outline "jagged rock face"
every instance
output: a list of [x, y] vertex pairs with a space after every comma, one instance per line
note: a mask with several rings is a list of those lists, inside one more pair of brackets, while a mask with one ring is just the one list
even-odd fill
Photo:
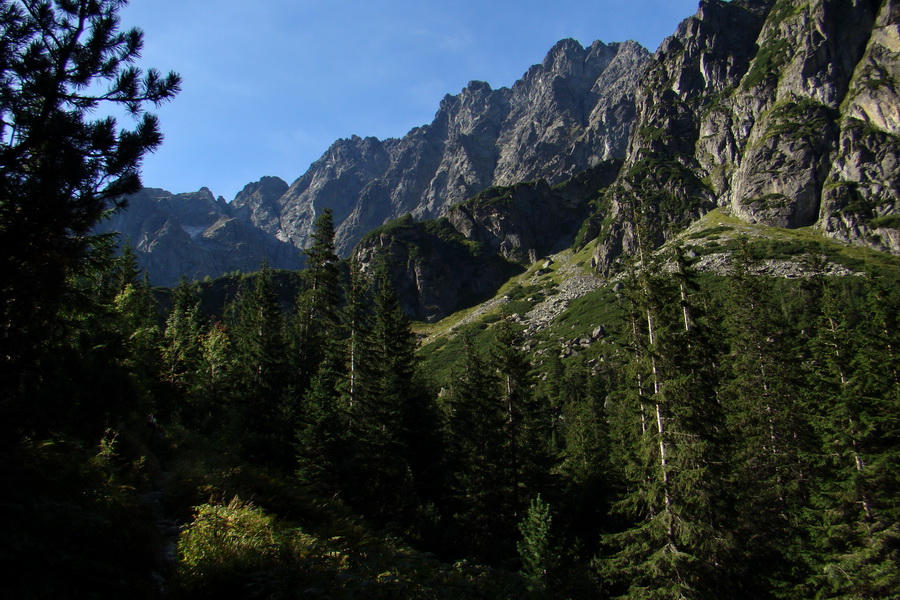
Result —
[[856, 67], [843, 105], [835, 156], [823, 191], [819, 226], [828, 234], [849, 242], [863, 243], [880, 250], [900, 254], [900, 179], [897, 175], [900, 170], [900, 1], [889, 0], [882, 3], [864, 52]]
[[409, 214], [366, 236], [354, 249], [354, 257], [365, 271], [378, 260], [386, 260], [389, 270], [389, 276], [404, 311], [411, 318], [432, 323], [455, 311], [487, 299], [496, 291], [497, 285], [523, 269], [476, 242], [469, 243], [453, 229], [445, 219], [417, 222]]
[[781, 227], [815, 226], [836, 237], [898, 253], [896, 219], [884, 218], [897, 213], [898, 122], [897, 82], [900, 77], [900, 11], [897, 0], [704, 0], [695, 16], [686, 20], [655, 54], [643, 80], [637, 101], [638, 114], [622, 174], [607, 196], [604, 213], [593, 218], [605, 223], [594, 259], [599, 270], [607, 272], [638, 243], [634, 225], [637, 220], [649, 221], [656, 244], [710, 208], [720, 205], [746, 221]]
[[[774, 5], [759, 36], [757, 57], [737, 93], [739, 106], [745, 107], [743, 118], [751, 127], [726, 199], [735, 214], [750, 221], [784, 227], [808, 226], [817, 223], [820, 217], [821, 196], [834, 156], [840, 117], [839, 107], [847, 92], [854, 69], [861, 57], [874, 20], [876, 7], [873, 2], [836, 2], [822, 1], [805, 4], [782, 1]], [[746, 110], [755, 103], [755, 110]]]
[[621, 165], [616, 161], [607, 161], [585, 171], [565, 184], [553, 188], [545, 181], [517, 184], [513, 186], [491, 188], [468, 201], [452, 207], [446, 214], [446, 219], [455, 230], [468, 240], [481, 244], [490, 251], [499, 254], [508, 260], [527, 266], [546, 256], [572, 246], [579, 228], [589, 213], [589, 200], [595, 197], [599, 189], [606, 187], [613, 181]]
[[502, 125], [497, 143], [499, 150], [492, 184], [506, 186], [542, 178], [554, 183], [570, 177], [580, 170], [606, 160], [623, 157], [634, 112], [634, 85], [646, 56], [645, 50], [633, 42], [606, 45], [596, 41], [586, 50], [573, 40], [563, 40], [551, 51], [541, 65], [535, 65], [509, 91], [509, 112]]
[[338, 252], [346, 254], [365, 232], [409, 212], [419, 220], [444, 214], [448, 207], [492, 186], [542, 178], [555, 184], [600, 161], [623, 156], [633, 112], [634, 85], [646, 61], [648, 52], [633, 42], [606, 45], [598, 42], [584, 49], [575, 41], [565, 40], [552, 49], [543, 63], [532, 67], [514, 87], [494, 90], [485, 82], [471, 82], [458, 96], [445, 96], [432, 124], [414, 129], [401, 139], [353, 138], [336, 142], [281, 198], [280, 238], [304, 248], [316, 214], [328, 205], [334, 212]]
[[[486, 83], [473, 81], [457, 96], [445, 96], [431, 124], [413, 129], [401, 139], [354, 138], [338, 140], [292, 186], [272, 176], [247, 185], [230, 204], [215, 200], [206, 189], [199, 200], [190, 195], [147, 190], [132, 200], [131, 207], [113, 221], [127, 236], [136, 240], [139, 257], [155, 283], [170, 283], [182, 273], [190, 277], [216, 275], [236, 269], [256, 268], [264, 256], [272, 267], [291, 267], [302, 263], [299, 250], [305, 247], [317, 215], [326, 207], [333, 209], [338, 253], [346, 256], [364, 233], [405, 214], [424, 220], [444, 214], [449, 207], [493, 186], [542, 179], [555, 184], [591, 167], [624, 155], [634, 111], [635, 84], [649, 56], [647, 51], [634, 42], [606, 44], [597, 41], [587, 49], [571, 39], [557, 43], [540, 65], [533, 66], [513, 87], [494, 90]], [[200, 214], [188, 218], [185, 212], [192, 205]]]
[[600, 240], [593, 261], [601, 272], [610, 272], [621, 257], [633, 253], [640, 239], [635, 224], [640, 220], [646, 221], [642, 230], [651, 232], [653, 243], [658, 243], [715, 205], [715, 193], [703, 179], [708, 175], [702, 164], [706, 154], [734, 151], [727, 142], [715, 141], [710, 148], [708, 126], [704, 124], [706, 114], [728, 90], [733, 88], [747, 69], [755, 50], [755, 40], [762, 25], [766, 5], [764, 1], [726, 2], [702, 1], [697, 14], [681, 23], [674, 35], [666, 39], [652, 58], [640, 82], [636, 102], [637, 113], [623, 169], [617, 182], [609, 189], [601, 210], [593, 219]]
[[278, 177], [264, 177], [257, 182], [247, 184], [238, 194], [230, 205], [232, 215], [236, 218], [245, 219], [260, 229], [277, 237], [281, 233], [280, 218], [280, 207], [277, 200], [288, 190], [288, 184]]
[[450, 209], [444, 218], [416, 223], [410, 214], [367, 235], [355, 248], [354, 255], [363, 269], [368, 268], [379, 258], [386, 260], [391, 267], [390, 276], [406, 313], [413, 318], [433, 321], [492, 296], [510, 276], [538, 259], [571, 246], [599, 190], [614, 181], [621, 165], [621, 161], [606, 161], [553, 188], [545, 181], [522, 183], [507, 187], [493, 187]]
[[[145, 189], [129, 198], [127, 209], [118, 211], [96, 228], [97, 233], [119, 232], [121, 241], [133, 245], [139, 264], [154, 285], [176, 285], [183, 274], [189, 279], [200, 279], [207, 276], [216, 277], [235, 270], [250, 272], [257, 270], [263, 261], [275, 268], [297, 269], [302, 266], [300, 254], [292, 245], [279, 241], [239, 216], [234, 216], [231, 206], [221, 198], [216, 199], [206, 187], [197, 192], [174, 195], [163, 190]], [[279, 187], [286, 189], [288, 184], [273, 178], [245, 187], [244, 202], [257, 201], [261, 206], [281, 194], [274, 195]]]
[[[366, 231], [406, 214], [417, 220], [446, 215], [442, 228], [500, 258], [521, 264], [537, 258], [573, 236], [573, 225], [586, 211], [583, 192], [568, 206], [552, 185], [618, 158], [623, 166], [614, 180], [597, 185], [605, 188], [582, 232], [598, 241], [593, 263], [606, 274], [641, 244], [658, 245], [717, 206], [749, 222], [782, 227], [815, 227], [836, 238], [900, 254], [900, 177], [900, 0], [701, 0], [697, 14], [685, 20], [651, 58], [636, 43], [580, 45], [572, 40], [561, 41], [513, 87], [494, 90], [484, 82], [472, 82], [458, 95], [444, 97], [433, 122], [397, 139], [353, 138], [338, 141], [291, 186], [271, 177], [247, 186], [230, 206], [205, 192], [189, 199], [147, 191], [156, 199], [122, 230], [142, 247], [157, 249], [158, 271], [175, 270], [177, 261], [224, 262], [199, 258], [216, 246], [241, 256], [266, 256], [273, 266], [292, 264], [306, 243], [316, 217], [327, 206], [334, 212], [337, 250], [345, 256]], [[414, 274], [408, 304], [430, 319], [458, 301], [441, 297], [437, 277], [414, 253], [404, 259]], [[487, 189], [478, 203], [460, 203]], [[426, 238], [418, 239], [396, 246], [414, 247]], [[180, 270], [188, 274], [205, 270], [188, 266]], [[373, 252], [370, 238], [360, 252]], [[482, 273], [499, 274], [478, 263]], [[379, 237], [383, 248], [395, 242]]]

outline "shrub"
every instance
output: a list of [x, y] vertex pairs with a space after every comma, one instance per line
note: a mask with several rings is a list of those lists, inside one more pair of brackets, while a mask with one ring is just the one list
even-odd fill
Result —
[[900, 215], [885, 215], [887, 216], [877, 217], [870, 222], [870, 226], [873, 228], [887, 228], [900, 229]]
[[275, 519], [250, 503], [243, 502], [235, 496], [227, 505], [205, 504], [196, 508], [193, 522], [182, 532], [178, 541], [178, 575], [185, 589], [190, 590], [224, 586], [231, 582], [241, 581], [253, 573], [268, 570], [278, 559], [280, 546], [275, 528]]

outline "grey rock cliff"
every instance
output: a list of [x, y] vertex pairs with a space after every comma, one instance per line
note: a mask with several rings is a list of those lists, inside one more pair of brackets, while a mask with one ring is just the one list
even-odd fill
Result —
[[346, 256], [364, 233], [408, 213], [418, 220], [441, 216], [451, 207], [491, 187], [541, 179], [555, 185], [588, 168], [624, 156], [633, 118], [636, 83], [650, 54], [635, 42], [604, 44], [597, 41], [587, 48], [572, 40], [560, 41], [542, 63], [531, 67], [511, 88], [492, 89], [486, 82], [473, 81], [457, 95], [448, 95], [442, 100], [432, 123], [415, 128], [402, 138], [382, 140], [356, 137], [338, 140], [291, 185], [271, 176], [247, 185], [230, 204], [204, 197], [205, 216], [184, 220], [185, 205], [198, 202], [193, 195], [146, 191], [134, 198], [129, 209], [117, 215], [113, 223], [138, 246], [138, 255], [155, 283], [169, 283], [182, 272], [188, 276], [217, 275], [232, 269], [256, 268], [264, 256], [272, 267], [292, 267], [302, 263], [301, 257], [317, 215], [326, 207], [333, 209], [338, 253]]
[[581, 225], [590, 211], [590, 201], [616, 178], [621, 161], [605, 161], [552, 188], [545, 180], [491, 188], [462, 203], [452, 206], [442, 218], [416, 222], [410, 214], [366, 235], [354, 248], [354, 257], [366, 269], [378, 259], [386, 260], [391, 267], [390, 276], [406, 313], [417, 319], [432, 321], [491, 297], [509, 277], [540, 258], [572, 246]]
[[[248, 185], [242, 193], [242, 203], [236, 202], [230, 205], [221, 198], [216, 199], [207, 187], [193, 193], [175, 194], [160, 189], [145, 189], [129, 198], [127, 209], [119, 211], [95, 228], [98, 233], [119, 232], [121, 241], [134, 247], [140, 264], [154, 285], [171, 286], [177, 284], [182, 275], [190, 279], [200, 279], [207, 276], [216, 277], [232, 271], [253, 272], [265, 261], [274, 268], [296, 269], [302, 266], [301, 254], [293, 246], [268, 235], [250, 221], [246, 206], [254, 201], [260, 207], [281, 195], [275, 193], [280, 187], [286, 190], [287, 184], [276, 178], [267, 178], [256, 184]], [[263, 211], [257, 210], [255, 215], [264, 215]]]
[[303, 248], [316, 214], [326, 205], [334, 210], [338, 251], [345, 255], [365, 232], [409, 212], [418, 220], [442, 215], [448, 207], [494, 185], [510, 185], [520, 181], [544, 179], [553, 184], [604, 160], [623, 157], [634, 110], [633, 91], [649, 53], [634, 42], [607, 44], [596, 42], [587, 49], [571, 39], [556, 44], [541, 64], [533, 66], [512, 88], [492, 89], [486, 82], [471, 82], [458, 96], [445, 96], [431, 124], [411, 130], [404, 138], [381, 141], [374, 138], [339, 140], [295, 182], [281, 199], [281, 238]]
[[609, 272], [620, 258], [633, 252], [637, 239], [636, 221], [643, 223], [658, 244], [716, 205], [749, 222], [787, 228], [813, 226], [834, 237], [898, 253], [896, 221], [885, 217], [897, 214], [898, 104], [897, 94], [900, 9], [896, 0], [733, 0], [703, 0], [696, 15], [684, 21], [653, 57], [637, 97], [637, 115], [623, 170], [593, 221], [600, 240], [593, 260], [601, 272]]

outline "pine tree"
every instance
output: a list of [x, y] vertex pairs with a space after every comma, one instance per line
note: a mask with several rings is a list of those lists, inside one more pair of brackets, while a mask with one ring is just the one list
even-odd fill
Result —
[[135, 378], [135, 391], [138, 395], [136, 410], [144, 414], [166, 408], [155, 403], [154, 399], [159, 396], [157, 383], [161, 360], [159, 349], [162, 337], [162, 333], [159, 322], [158, 306], [146, 280], [127, 282], [114, 299], [115, 323], [123, 345], [120, 357], [125, 367]]
[[810, 385], [819, 414], [817, 420], [823, 455], [829, 459], [819, 482], [815, 499], [819, 525], [816, 537], [816, 587], [820, 596], [840, 598], [889, 597], [900, 593], [900, 580], [896, 568], [900, 543], [900, 510], [895, 499], [900, 488], [900, 417], [900, 393], [891, 355], [897, 343], [895, 324], [897, 306], [871, 282], [863, 314], [858, 314], [851, 306], [851, 299], [841, 294], [836, 282], [823, 282], [820, 324], [810, 351], [815, 361], [814, 380]]
[[295, 352], [298, 356], [297, 369], [298, 389], [303, 390], [308, 388], [321, 363], [329, 355], [333, 356], [339, 351], [328, 346], [340, 341], [342, 328], [339, 313], [341, 298], [338, 258], [335, 252], [333, 218], [331, 209], [325, 208], [314, 223], [310, 246], [304, 252], [306, 259], [306, 268], [303, 272], [304, 287], [296, 301], [296, 314], [294, 326], [294, 338]]
[[199, 295], [195, 287], [187, 282], [183, 276], [172, 296], [172, 308], [166, 321], [162, 351], [162, 379], [168, 384], [179, 403], [179, 409], [193, 426], [197, 426], [209, 421], [215, 406], [208, 403], [210, 398], [200, 392], [204, 375], [202, 339], [206, 328], [200, 307]]
[[415, 342], [382, 263], [376, 267], [375, 281], [367, 282], [355, 264], [351, 267], [351, 287], [346, 308], [347, 322], [351, 327], [347, 338], [350, 381], [345, 395], [350, 423], [348, 435], [353, 454], [349, 467], [353, 473], [347, 483], [347, 496], [367, 514], [383, 522], [407, 523], [417, 503], [410, 461], [410, 417], [413, 404], [417, 399], [417, 374], [415, 366]]
[[517, 491], [511, 499], [513, 515], [517, 520], [526, 509], [526, 498], [546, 486], [545, 474], [549, 473], [551, 460], [550, 431], [544, 418], [544, 411], [533, 391], [532, 365], [522, 348], [524, 342], [520, 332], [515, 329], [509, 317], [504, 317], [494, 327], [494, 338], [490, 350], [489, 360], [500, 382], [500, 400], [505, 420], [503, 434], [511, 487]]
[[235, 355], [227, 328], [222, 323], [214, 322], [200, 338], [201, 354], [199, 365], [197, 397], [202, 399], [202, 405], [209, 408], [208, 419], [205, 430], [227, 433], [228, 426], [238, 420], [232, 400], [236, 395], [234, 391]]
[[[342, 354], [329, 353], [325, 355], [309, 387], [303, 394], [294, 435], [294, 446], [297, 466], [296, 475], [300, 482], [326, 495], [339, 495], [352, 480], [348, 473], [352, 455], [352, 449], [348, 435], [351, 426], [346, 404], [342, 402], [339, 388], [344, 364]], [[338, 349], [333, 343], [325, 348]]]
[[[118, 12], [125, 2], [108, 0], [41, 1], [23, 0], [3, 3], [0, 9], [3, 60], [0, 64], [0, 301], [0, 420], [5, 430], [25, 433], [54, 412], [40, 405], [38, 399], [46, 396], [35, 388], [61, 351], [47, 341], [63, 339], [80, 321], [65, 320], [74, 311], [84, 312], [94, 301], [86, 287], [75, 282], [95, 269], [98, 261], [108, 261], [108, 239], [91, 235], [91, 230], [109, 208], [124, 204], [123, 196], [139, 190], [138, 170], [142, 156], [162, 142], [156, 118], [143, 112], [145, 105], [162, 103], [177, 94], [181, 82], [176, 74], [164, 76], [152, 69], [145, 74], [132, 64], [139, 57], [144, 37], [139, 30], [119, 31]], [[91, 119], [91, 111], [102, 105], [125, 108], [139, 120], [132, 130], [120, 128], [114, 118]]]
[[552, 518], [550, 514], [550, 507], [539, 494], [531, 501], [527, 512], [519, 525], [519, 529], [522, 539], [516, 544], [522, 563], [522, 570], [526, 577], [541, 585], [546, 584], [555, 565], [556, 559], [551, 533]]
[[486, 360], [473, 346], [471, 339], [467, 335], [464, 339], [464, 358], [454, 374], [446, 399], [449, 485], [451, 496], [448, 512], [453, 515], [453, 523], [448, 534], [447, 545], [459, 554], [479, 557], [486, 560], [497, 561], [508, 558], [514, 550], [512, 543], [517, 520], [511, 500], [517, 495], [510, 469], [505, 434], [508, 418], [500, 398], [502, 392], [500, 382]]

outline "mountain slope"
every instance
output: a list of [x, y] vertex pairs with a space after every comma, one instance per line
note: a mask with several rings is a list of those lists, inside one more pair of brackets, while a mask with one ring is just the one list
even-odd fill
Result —
[[611, 273], [620, 257], [634, 249], [637, 237], [636, 222], [642, 222], [658, 244], [717, 206], [749, 222], [788, 228], [814, 226], [834, 237], [895, 253], [899, 250], [895, 216], [900, 196], [896, 175], [898, 152], [897, 101], [900, 8], [894, 0], [860, 2], [768, 0], [703, 1], [696, 15], [684, 21], [655, 54], [641, 82], [637, 101], [638, 113], [622, 173], [593, 220], [593, 229], [602, 239], [593, 260], [601, 272]]
[[[183, 274], [190, 280], [220, 275], [237, 270], [247, 272], [256, 271], [264, 260], [274, 268], [297, 269], [303, 265], [299, 252], [292, 246], [265, 233], [248, 218], [249, 212], [240, 208], [253, 197], [260, 207], [278, 197], [278, 189], [287, 189], [287, 184], [276, 178], [266, 178], [259, 183], [248, 185], [233, 203], [229, 204], [221, 198], [216, 199], [207, 187], [193, 193], [175, 194], [162, 190], [148, 188], [129, 198], [127, 209], [115, 212], [94, 230], [98, 233], [119, 232], [121, 241], [133, 245], [140, 264], [154, 285], [175, 286]], [[262, 210], [257, 210], [256, 215], [263, 215]]]

